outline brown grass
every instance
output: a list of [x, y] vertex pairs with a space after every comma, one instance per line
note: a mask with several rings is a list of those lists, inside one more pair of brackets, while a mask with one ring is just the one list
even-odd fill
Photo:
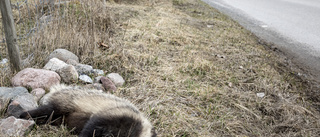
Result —
[[[285, 59], [262, 45], [257, 38], [234, 21], [198, 0], [149, 1], [130, 3], [123, 1], [97, 1], [90, 0], [86, 1], [74, 1], [68, 5], [62, 13], [66, 17], [59, 20], [53, 21], [42, 30], [21, 45], [24, 57], [33, 52], [34, 57], [28, 66], [42, 68], [49, 53], [58, 48], [65, 48], [80, 56], [81, 62], [109, 72], [119, 72], [126, 80], [126, 85], [119, 89], [116, 95], [129, 99], [141, 109], [150, 119], [157, 130], [159, 136], [288, 136], [319, 136], [320, 132], [319, 112], [314, 109], [313, 104], [304, 93], [309, 87], [301, 80], [290, 74], [297, 73], [284, 68], [281, 64], [285, 64]], [[69, 136], [68, 131], [64, 127], [38, 126], [28, 136], [32, 136], [56, 136]], [[12, 76], [4, 72], [0, 82], [0, 86], [11, 86], [8, 81]], [[97, 42], [103, 42], [109, 46], [108, 50], [103, 50], [98, 47]], [[257, 97], [256, 93], [266, 93], [263, 98]]]

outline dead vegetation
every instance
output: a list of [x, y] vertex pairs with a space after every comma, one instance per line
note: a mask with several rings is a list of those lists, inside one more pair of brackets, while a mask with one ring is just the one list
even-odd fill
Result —
[[[255, 36], [227, 17], [198, 0], [133, 1], [119, 0], [109, 1], [90, 0], [86, 1], [73, 1], [67, 5], [63, 11], [56, 10], [58, 16], [63, 14], [65, 18], [52, 21], [28, 40], [20, 42], [22, 53], [25, 58], [32, 53], [33, 58], [27, 67], [42, 68], [49, 53], [58, 48], [66, 48], [79, 56], [82, 62], [107, 71], [121, 73], [126, 80], [126, 85], [118, 90], [116, 95], [127, 98], [132, 101], [148, 116], [157, 130], [159, 136], [289, 136], [319, 136], [320, 132], [319, 112], [315, 110], [307, 96], [303, 92], [308, 91], [308, 87], [301, 81], [290, 74], [295, 72], [279, 72], [279, 64], [283, 64], [285, 59], [266, 49]], [[37, 126], [27, 136], [71, 136], [65, 127]], [[6, 72], [1, 72], [0, 86], [10, 86], [9, 80], [12, 76]], [[265, 93], [264, 97], [258, 97], [256, 93]], [[104, 43], [104, 48], [100, 47], [98, 43]]]

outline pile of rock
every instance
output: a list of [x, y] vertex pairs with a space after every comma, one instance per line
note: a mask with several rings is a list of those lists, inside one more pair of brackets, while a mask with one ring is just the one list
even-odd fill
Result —
[[[44, 95], [46, 90], [48, 91], [51, 86], [62, 83], [69, 84], [76, 84], [79, 82], [83, 83], [87, 87], [92, 88], [96, 88], [102, 90], [106, 92], [115, 92], [119, 86], [123, 85], [125, 81], [119, 74], [115, 73], [111, 73], [105, 76], [105, 71], [98, 69], [93, 69], [93, 67], [89, 65], [79, 63], [79, 59], [76, 55], [69, 51], [64, 49], [57, 49], [52, 52], [48, 58], [48, 62], [43, 69], [28, 68], [24, 69], [16, 74], [11, 81], [14, 88], [4, 87], [0, 87], [0, 110], [5, 113], [9, 116], [13, 116], [17, 117], [21, 112], [33, 109], [38, 107], [37, 101]], [[0, 119], [0, 135], [15, 136], [22, 136], [27, 129], [32, 126], [35, 122], [28, 120], [16, 119], [13, 117], [9, 117], [6, 119]], [[91, 77], [95, 77], [93, 81]], [[9, 122], [11, 121], [18, 121], [16, 122]], [[9, 131], [10, 126], [10, 133]]]

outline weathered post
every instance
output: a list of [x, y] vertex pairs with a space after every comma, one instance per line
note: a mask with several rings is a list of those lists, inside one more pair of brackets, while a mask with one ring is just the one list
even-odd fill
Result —
[[3, 23], [3, 25], [5, 32], [7, 47], [9, 55], [10, 62], [11, 64], [10, 66], [12, 71], [20, 71], [21, 67], [20, 64], [20, 58], [19, 49], [17, 45], [17, 37], [15, 28], [14, 23], [11, 6], [10, 0], [0, 0], [0, 6]]

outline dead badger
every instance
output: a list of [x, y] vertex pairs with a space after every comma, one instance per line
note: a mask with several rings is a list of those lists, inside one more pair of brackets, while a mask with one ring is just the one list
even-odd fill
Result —
[[82, 137], [91, 137], [93, 136], [98, 137], [102, 136], [123, 137], [155, 137], [156, 133], [153, 129], [151, 124], [135, 106], [126, 100], [122, 99], [110, 94], [104, 93], [101, 90], [89, 89], [78, 87], [74, 87], [62, 85], [58, 85], [51, 88], [49, 93], [44, 96], [40, 101], [41, 106], [34, 110], [24, 112], [19, 116], [24, 119], [33, 118], [37, 124], [44, 124], [51, 120], [53, 125], [58, 125], [65, 123], [68, 128], [75, 128], [75, 133]]

